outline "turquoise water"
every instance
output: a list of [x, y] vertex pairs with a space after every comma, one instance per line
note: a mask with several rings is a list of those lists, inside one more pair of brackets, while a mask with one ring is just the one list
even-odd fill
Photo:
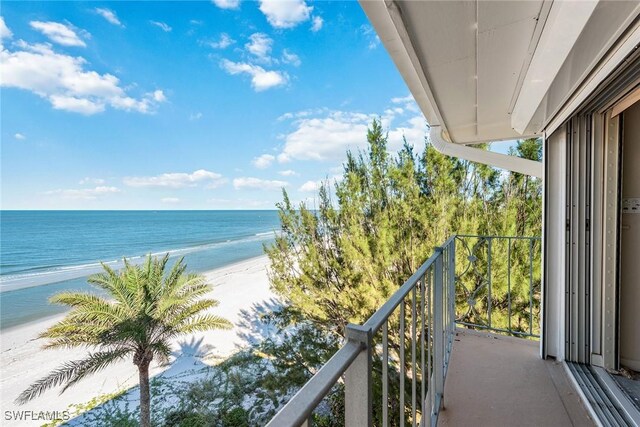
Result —
[[117, 268], [121, 265], [122, 256], [140, 263], [147, 254], [163, 254], [169, 252], [173, 259], [183, 255], [190, 271], [201, 272], [258, 256], [263, 254], [263, 244], [272, 242], [279, 225], [277, 211], [1, 211], [0, 219], [0, 330], [60, 313], [65, 308], [48, 304], [48, 297], [62, 290], [87, 290], [91, 288], [86, 282], [86, 277], [101, 270], [100, 261]]

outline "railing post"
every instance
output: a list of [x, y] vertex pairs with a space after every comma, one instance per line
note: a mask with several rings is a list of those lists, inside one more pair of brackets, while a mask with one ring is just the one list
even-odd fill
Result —
[[346, 338], [350, 341], [360, 343], [362, 349], [360, 353], [345, 372], [345, 426], [356, 427], [371, 427], [373, 418], [372, 413], [372, 359], [371, 348], [372, 332], [370, 328], [366, 328], [360, 325], [349, 324], [346, 329]]
[[450, 352], [453, 345], [453, 336], [456, 331], [456, 239], [455, 236], [449, 245], [449, 317], [450, 315], [449, 322], [450, 331], [449, 342], [449, 350]]
[[492, 274], [491, 270], [492, 264], [492, 237], [487, 237], [487, 283], [488, 311], [487, 315], [488, 325], [489, 329], [492, 329]]
[[451, 310], [450, 311], [450, 322], [451, 332], [454, 333], [455, 331], [455, 320], [456, 316], [455, 312], [456, 304], [456, 270], [455, 272], [456, 264], [455, 258], [456, 254], [455, 250], [456, 242], [455, 236], [450, 243], [449, 254], [449, 294]]
[[435, 249], [438, 255], [435, 261], [434, 302], [433, 311], [434, 309], [434, 316], [433, 320], [434, 324], [434, 364], [433, 368], [434, 372], [434, 378], [435, 406], [432, 411], [438, 412], [442, 401], [444, 386], [444, 341], [445, 337], [444, 332], [443, 293], [444, 289], [443, 276], [443, 248], [439, 247]]

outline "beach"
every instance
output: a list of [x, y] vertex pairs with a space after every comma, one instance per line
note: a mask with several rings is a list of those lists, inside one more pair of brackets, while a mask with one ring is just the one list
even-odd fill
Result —
[[[128, 389], [138, 384], [138, 372], [130, 359], [110, 366], [103, 371], [85, 379], [59, 395], [60, 388], [51, 389], [25, 405], [14, 405], [15, 398], [34, 381], [41, 378], [66, 361], [83, 358], [88, 352], [83, 349], [61, 350], [41, 350], [45, 340], [37, 339], [38, 334], [61, 319], [63, 314], [4, 330], [0, 335], [1, 363], [0, 387], [1, 393], [2, 425], [30, 426], [43, 425], [46, 421], [14, 420], [19, 417], [31, 417], [25, 411], [37, 413], [44, 411], [65, 411], [73, 404], [83, 404], [95, 397]], [[255, 331], [261, 329], [255, 325], [260, 312], [276, 303], [275, 296], [270, 289], [267, 272], [268, 260], [265, 255], [202, 273], [213, 287], [210, 296], [220, 302], [218, 307], [213, 308], [212, 312], [229, 320], [234, 326], [231, 330], [203, 332], [183, 337], [174, 342], [174, 359], [169, 366], [160, 366], [152, 363], [150, 377], [157, 376], [166, 370], [180, 365], [201, 364], [213, 365], [259, 338]]]

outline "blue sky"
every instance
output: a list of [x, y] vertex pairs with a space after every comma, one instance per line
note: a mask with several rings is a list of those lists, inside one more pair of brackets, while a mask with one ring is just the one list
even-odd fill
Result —
[[286, 187], [294, 201], [314, 197], [318, 181], [338, 175], [346, 150], [365, 146], [366, 127], [373, 117], [381, 117], [389, 132], [392, 148], [400, 147], [402, 136], [421, 149], [427, 127], [401, 78], [357, 2], [315, 2], [296, 0], [287, 2], [218, 0], [211, 2], [84, 2], [3, 2], [1, 11], [2, 61], [1, 115], [2, 209], [272, 209], [281, 198], [280, 187]]

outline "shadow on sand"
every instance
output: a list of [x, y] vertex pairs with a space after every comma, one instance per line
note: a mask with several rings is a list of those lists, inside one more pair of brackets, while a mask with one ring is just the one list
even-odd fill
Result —
[[[215, 349], [214, 343], [205, 343], [203, 337], [191, 337], [178, 343], [178, 349], [172, 352], [172, 357], [163, 371], [153, 376], [150, 381], [153, 396], [155, 391], [156, 395], [152, 402], [152, 406], [159, 404], [165, 405], [177, 401], [176, 394], [187, 385], [208, 375], [214, 367], [203, 362]], [[280, 307], [281, 303], [273, 298], [264, 302], [253, 304], [250, 308], [241, 310], [239, 319], [236, 325], [238, 339], [235, 346], [239, 351], [258, 344], [265, 339], [277, 337], [278, 329], [269, 320], [269, 314]], [[104, 417], [111, 417], [111, 424], [118, 424], [121, 416], [124, 425], [129, 425], [123, 420], [131, 420], [132, 413], [137, 418], [137, 410], [139, 403], [139, 388], [137, 385], [125, 390], [117, 396], [109, 396], [106, 401], [69, 420], [63, 425], [74, 426], [100, 425]]]
[[[203, 343], [203, 338], [190, 337], [190, 339], [179, 342], [177, 350], [173, 351], [170, 361], [165, 365], [161, 365], [165, 369], [150, 379], [152, 391], [160, 391], [163, 396], [178, 389], [186, 383], [202, 376], [211, 367], [201, 361], [211, 350], [213, 346]], [[135, 385], [125, 390], [116, 396], [108, 396], [106, 401], [69, 420], [63, 425], [74, 426], [89, 426], [100, 425], [102, 420], [106, 417], [111, 417], [110, 424], [129, 425], [124, 421], [134, 414], [137, 418], [137, 410], [139, 403], [139, 386]]]
[[278, 329], [269, 320], [269, 315], [281, 307], [281, 302], [274, 298], [262, 302], [253, 304], [249, 309], [244, 309], [240, 311], [240, 319], [236, 325], [238, 330], [237, 334], [239, 341], [236, 346], [239, 350], [244, 349], [250, 346], [254, 346], [266, 339], [275, 338], [278, 333]]

